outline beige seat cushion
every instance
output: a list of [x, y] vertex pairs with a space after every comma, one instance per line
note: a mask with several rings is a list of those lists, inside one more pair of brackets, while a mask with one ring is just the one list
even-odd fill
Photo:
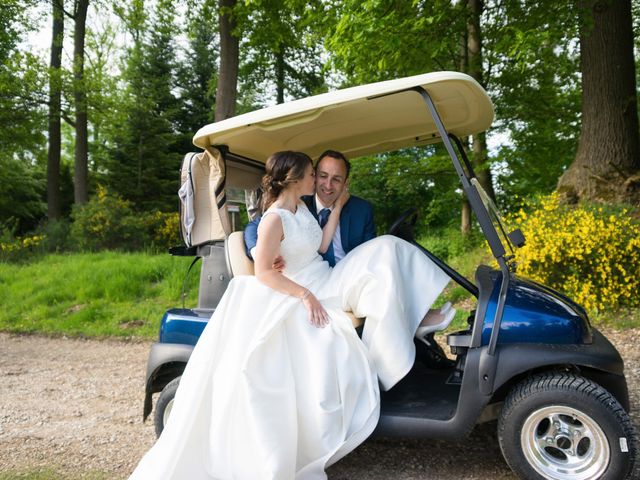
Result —
[[[245, 248], [243, 232], [238, 231], [230, 234], [226, 241], [227, 260], [230, 272], [232, 276], [241, 275], [254, 275], [254, 264], [248, 257], [245, 252]], [[357, 318], [350, 310], [346, 312], [352, 322], [355, 329], [364, 324], [364, 318]]]
[[[221, 185], [225, 182], [225, 163], [219, 151], [214, 148], [207, 148], [204, 152], [197, 154], [187, 154], [183, 161], [181, 173], [181, 184], [190, 183], [193, 187], [193, 209], [194, 221], [191, 232], [190, 245], [199, 245], [218, 240], [223, 240], [231, 228], [224, 189]], [[183, 209], [183, 215], [188, 213]]]
[[243, 233], [242, 231], [238, 231], [230, 233], [226, 240], [227, 261], [230, 272], [232, 276], [243, 275], [254, 275], [254, 267], [253, 263], [246, 254]]

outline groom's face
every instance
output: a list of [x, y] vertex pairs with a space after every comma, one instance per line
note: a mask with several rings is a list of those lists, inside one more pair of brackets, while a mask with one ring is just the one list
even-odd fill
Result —
[[329, 156], [324, 156], [318, 163], [316, 169], [316, 192], [320, 200], [325, 206], [329, 206], [333, 205], [344, 189], [346, 182], [346, 165], [341, 159], [337, 159]]

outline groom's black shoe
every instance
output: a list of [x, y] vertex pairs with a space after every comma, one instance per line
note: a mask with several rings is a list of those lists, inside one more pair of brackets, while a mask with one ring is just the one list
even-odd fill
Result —
[[434, 332], [432, 332], [423, 337], [427, 342], [417, 341], [416, 343], [417, 352], [416, 357], [421, 360], [423, 364], [429, 368], [438, 369], [450, 368], [454, 366], [455, 362], [447, 358], [447, 357], [444, 351], [437, 342], [434, 337]]

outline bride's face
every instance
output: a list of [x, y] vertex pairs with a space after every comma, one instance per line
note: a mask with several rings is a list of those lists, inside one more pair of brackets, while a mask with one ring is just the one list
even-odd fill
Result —
[[309, 195], [313, 195], [315, 192], [315, 171], [311, 165], [308, 165], [305, 171], [304, 177], [298, 182], [300, 196]]

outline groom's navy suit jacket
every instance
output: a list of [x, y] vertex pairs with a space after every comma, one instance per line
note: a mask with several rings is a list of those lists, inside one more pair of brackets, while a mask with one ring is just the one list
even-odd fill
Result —
[[[351, 196], [342, 209], [340, 217], [340, 233], [342, 248], [346, 254], [361, 244], [375, 237], [375, 227], [373, 217], [373, 209], [371, 204], [367, 201], [359, 197]], [[249, 256], [249, 252], [257, 243], [257, 227], [259, 223], [259, 218], [248, 224], [244, 232], [245, 245]], [[315, 200], [315, 195], [301, 197], [314, 217], [318, 219], [318, 211]], [[335, 260], [333, 246], [331, 243], [328, 249], [322, 256], [324, 260], [328, 261], [331, 266], [335, 266]]]

